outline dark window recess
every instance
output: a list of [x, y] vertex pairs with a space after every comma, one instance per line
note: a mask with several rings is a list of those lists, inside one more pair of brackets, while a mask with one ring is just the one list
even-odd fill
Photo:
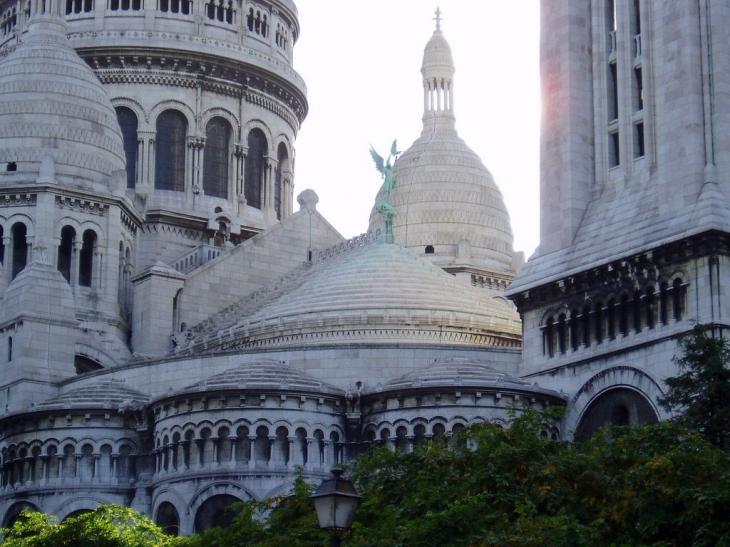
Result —
[[262, 204], [262, 191], [264, 180], [266, 157], [266, 152], [268, 147], [267, 140], [264, 134], [260, 129], [256, 128], [249, 133], [247, 141], [248, 147], [248, 152], [245, 165], [244, 184], [244, 194], [248, 205], [261, 210]]
[[184, 191], [185, 160], [185, 142], [187, 130], [187, 120], [183, 114], [174, 110], [167, 110], [158, 117], [156, 127], [156, 137], [155, 188], [163, 190]]
[[203, 189], [206, 195], [215, 197], [228, 198], [229, 148], [231, 133], [231, 126], [224, 118], [216, 117], [208, 122], [206, 128], [206, 139], [203, 157]]

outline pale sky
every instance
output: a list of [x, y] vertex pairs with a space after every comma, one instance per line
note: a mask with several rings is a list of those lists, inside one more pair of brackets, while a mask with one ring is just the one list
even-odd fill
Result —
[[539, 242], [539, 76], [538, 72], [539, 0], [296, 0], [302, 32], [294, 50], [294, 68], [303, 76], [308, 88], [309, 112], [296, 141], [295, 195], [310, 187], [319, 195], [318, 209], [345, 238], [366, 232], [370, 212], [381, 181], [368, 152], [370, 143], [384, 157], [395, 138], [401, 150], [406, 150], [419, 135], [422, 128], [423, 100], [421, 68], [424, 47], [435, 29], [435, 8], [441, 7], [441, 28], [450, 45], [456, 69], [454, 100], [457, 132], [489, 168], [502, 192], [511, 217], [516, 249], [530, 256]]

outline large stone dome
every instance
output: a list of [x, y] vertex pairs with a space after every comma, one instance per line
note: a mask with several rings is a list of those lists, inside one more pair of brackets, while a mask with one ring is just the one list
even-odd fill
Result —
[[[420, 137], [397, 160], [394, 167], [395, 186], [390, 195], [390, 202], [395, 212], [393, 223], [393, 241], [420, 255], [426, 255], [432, 263], [452, 271], [459, 268], [490, 272], [498, 275], [513, 276], [513, 238], [509, 216], [502, 195], [491, 174], [479, 157], [458, 135], [455, 129], [453, 67], [450, 47], [438, 26], [425, 48], [422, 69], [425, 96], [424, 103], [423, 130]], [[375, 207], [370, 215], [370, 230], [382, 228], [383, 222]], [[378, 199], [385, 198], [382, 187]]]
[[521, 343], [521, 326], [518, 314], [508, 305], [475, 288], [466, 286], [441, 269], [397, 245], [382, 243], [371, 243], [358, 248], [346, 249], [282, 280], [265, 291], [243, 300], [194, 329], [189, 351], [202, 353], [241, 349], [335, 345], [408, 343], [519, 347]]
[[[4, 172], [22, 182], [38, 179], [43, 159], [49, 157], [54, 161], [45, 160], [44, 165], [54, 165], [56, 178], [77, 185], [86, 181], [106, 181], [112, 172], [124, 169], [125, 165], [122, 136], [115, 112], [105, 91], [92, 71], [71, 48], [65, 35], [66, 25], [60, 17], [50, 14], [33, 16], [21, 43], [0, 62], [0, 173]], [[54, 173], [46, 167], [43, 182], [49, 182]]]

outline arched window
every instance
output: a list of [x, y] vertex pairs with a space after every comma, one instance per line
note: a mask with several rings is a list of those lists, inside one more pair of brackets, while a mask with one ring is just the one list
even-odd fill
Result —
[[264, 134], [260, 129], [256, 128], [249, 133], [247, 142], [248, 152], [246, 160], [244, 180], [244, 194], [248, 205], [256, 208], [261, 209], [262, 205], [262, 192], [264, 180], [267, 146], [268, 148], [267, 140]]
[[169, 502], [162, 502], [158, 508], [155, 520], [156, 524], [162, 528], [163, 532], [169, 535], [175, 536], [179, 535], [180, 518], [177, 509]]
[[74, 228], [70, 226], [64, 226], [61, 231], [61, 241], [58, 249], [57, 264], [57, 268], [66, 280], [69, 283], [71, 279], [71, 271], [73, 248], [73, 244], [76, 236]]
[[83, 232], [82, 241], [82, 245], [79, 263], [79, 285], [89, 287], [92, 285], [93, 273], [93, 265], [94, 253], [97, 238], [96, 233], [92, 230], [87, 230]]
[[566, 353], [568, 344], [566, 315], [562, 313], [559, 316], [557, 326], [557, 333], [558, 351], [562, 354]]
[[122, 132], [124, 149], [126, 162], [127, 188], [134, 188], [136, 181], [137, 155], [138, 153], [138, 143], [137, 136], [138, 122], [136, 114], [130, 109], [125, 107], [118, 107], [116, 110], [118, 121]]
[[158, 117], [156, 127], [155, 188], [163, 190], [184, 191], [185, 165], [185, 141], [187, 130], [187, 120], [183, 114], [174, 110], [166, 110]]
[[26, 241], [27, 230], [26, 226], [21, 221], [12, 226], [13, 253], [12, 274], [12, 280], [26, 267], [28, 254], [28, 245]]
[[229, 158], [229, 149], [231, 134], [231, 126], [224, 118], [214, 117], [206, 124], [206, 138], [203, 162], [203, 189], [206, 195], [215, 197], [228, 198]]
[[673, 319], [680, 321], [684, 315], [684, 311], [685, 299], [684, 295], [685, 291], [681, 278], [675, 278], [672, 287], [673, 291], [672, 298], [672, 311]]
[[288, 152], [284, 143], [280, 143], [277, 153], [277, 158], [278, 160], [275, 177], [274, 194], [274, 206], [278, 220], [282, 219], [282, 192], [284, 184], [284, 176], [289, 170]]

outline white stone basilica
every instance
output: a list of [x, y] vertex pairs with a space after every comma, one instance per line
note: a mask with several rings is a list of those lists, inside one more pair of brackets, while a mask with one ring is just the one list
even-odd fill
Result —
[[480, 159], [457, 135], [453, 107], [454, 62], [439, 23], [423, 54], [423, 134], [395, 163], [393, 241], [387, 243], [378, 211], [372, 212], [368, 234], [346, 241], [317, 210], [318, 197], [311, 189], [299, 193], [294, 211], [294, 142], [308, 109], [304, 83], [291, 65], [299, 29], [293, 0], [0, 0], [0, 367], [0, 519], [7, 526], [24, 507], [50, 512], [62, 519], [112, 501], [139, 509], [172, 533], [190, 534], [226, 522], [221, 509], [233, 502], [287, 494], [298, 466], [310, 481], [325, 477], [333, 463], [346, 463], [373, 442], [406, 451], [480, 420], [507, 424], [511, 405], [567, 405], [570, 413], [561, 428], [544, 432], [557, 438], [584, 438], [605, 423], [640, 423], [665, 418], [655, 402], [672, 367], [677, 337], [699, 320], [721, 330], [730, 311], [723, 295], [730, 215], [727, 208], [729, 52], [728, 0], [705, 0], [685, 11], [633, 2], [552, 0], [542, 2], [544, 100], [541, 246], [527, 264], [513, 250], [510, 222], [500, 191]]

